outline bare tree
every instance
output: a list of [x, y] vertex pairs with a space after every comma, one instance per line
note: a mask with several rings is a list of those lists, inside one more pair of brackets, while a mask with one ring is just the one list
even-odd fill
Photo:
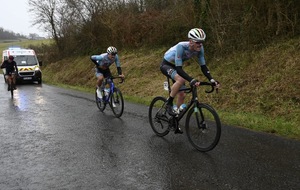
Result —
[[33, 13], [35, 18], [34, 21], [33, 25], [36, 25], [43, 26], [45, 30], [46, 31], [51, 33], [53, 38], [54, 39], [59, 50], [62, 50], [62, 45], [59, 41], [59, 37], [58, 28], [60, 24], [59, 21], [60, 19], [57, 14], [58, 4], [61, 2], [57, 0], [47, 0], [43, 1], [37, 0], [28, 0], [28, 3], [30, 7], [29, 11]]

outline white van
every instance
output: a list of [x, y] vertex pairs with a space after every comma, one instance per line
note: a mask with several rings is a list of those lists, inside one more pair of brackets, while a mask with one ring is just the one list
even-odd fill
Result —
[[[3, 51], [2, 58], [2, 64], [4, 60], [7, 60], [10, 55], [14, 56], [14, 61], [16, 62], [18, 69], [17, 82], [28, 81], [37, 81], [40, 85], [42, 82], [42, 73], [40, 67], [42, 63], [38, 61], [37, 57], [34, 50], [30, 49], [23, 49], [19, 47], [12, 47], [8, 49]], [[3, 74], [5, 74], [5, 69], [3, 69]]]

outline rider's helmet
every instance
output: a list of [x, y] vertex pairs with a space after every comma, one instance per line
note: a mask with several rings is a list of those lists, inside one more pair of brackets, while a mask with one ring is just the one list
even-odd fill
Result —
[[107, 53], [110, 54], [117, 54], [117, 49], [115, 47], [111, 46], [107, 48]]
[[11, 54], [9, 57], [10, 60], [14, 60], [14, 58]]
[[202, 29], [198, 28], [194, 28], [190, 30], [188, 34], [188, 38], [195, 41], [205, 41], [206, 35], [204, 31]]

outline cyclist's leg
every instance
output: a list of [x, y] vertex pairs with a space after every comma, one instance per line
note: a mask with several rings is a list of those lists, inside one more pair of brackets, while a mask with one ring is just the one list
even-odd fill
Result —
[[178, 107], [184, 103], [184, 101], [186, 94], [182, 91], [181, 90], [178, 94], [177, 101], [176, 105], [177, 103], [177, 107]]
[[172, 85], [170, 94], [167, 100], [166, 108], [168, 113], [173, 116], [176, 115], [176, 112], [174, 112], [173, 107], [173, 101], [176, 95], [179, 91], [179, 90], [183, 83], [184, 85], [184, 79], [178, 75], [174, 65], [170, 63], [169, 63], [165, 60], [163, 60], [163, 61], [160, 68], [161, 72], [166, 76], [172, 79], [174, 84]]
[[175, 73], [173, 79], [174, 77], [175, 82], [172, 86], [171, 88], [171, 92], [170, 95], [174, 97], [178, 94], [179, 94], [178, 100], [179, 99], [180, 101], [184, 101], [184, 94], [183, 92], [179, 92], [180, 88], [184, 85], [185, 81], [185, 79], [181, 77], [181, 76], [177, 74], [177, 72]]
[[103, 74], [104, 78], [112, 77], [112, 75], [110, 69], [109, 68], [105, 70], [104, 69]]
[[14, 89], [18, 89], [16, 87], [16, 77], [15, 73], [12, 73], [12, 86]]
[[97, 80], [97, 87], [101, 87], [104, 77], [102, 73], [101, 72], [97, 72], [96, 74]]
[[184, 79], [179, 75], [178, 75], [174, 65], [170, 63], [169, 63], [165, 60], [163, 60], [163, 61], [160, 68], [161, 72], [166, 76], [172, 79], [173, 81], [173, 85], [171, 87], [170, 97], [174, 98], [177, 94], [182, 85], [184, 85], [185, 79]]
[[9, 79], [9, 75], [7, 74], [3, 75], [5, 76], [5, 78], [7, 81], [7, 83]]
[[9, 92], [10, 88], [12, 82], [10, 81], [12, 81], [11, 78], [10, 74], [6, 74], [5, 77], [7, 81], [8, 86], [8, 90]]
[[96, 91], [98, 98], [102, 99], [102, 97], [101, 88], [100, 88], [102, 84], [104, 77], [102, 73], [97, 69], [95, 74], [97, 79], [96, 88], [97, 90]]

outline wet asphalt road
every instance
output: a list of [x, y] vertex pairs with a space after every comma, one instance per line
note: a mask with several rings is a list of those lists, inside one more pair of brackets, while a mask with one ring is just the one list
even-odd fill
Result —
[[33, 84], [19, 85], [15, 92], [15, 96], [12, 100], [1, 75], [0, 83], [0, 190], [7, 190], [28, 189], [32, 190], [49, 189], [97, 189], [112, 190], [116, 189], [145, 190], [220, 190], [270, 190], [300, 190], [300, 142], [281, 138], [266, 134], [254, 132], [235, 127], [223, 126], [221, 140], [215, 149], [207, 153], [198, 152], [190, 145], [185, 134], [181, 135], [169, 134], [163, 138], [155, 136], [149, 125], [147, 115], [147, 107], [126, 102], [125, 111], [121, 119], [115, 118], [110, 108], [101, 113], [94, 102], [94, 95], [50, 86]]

